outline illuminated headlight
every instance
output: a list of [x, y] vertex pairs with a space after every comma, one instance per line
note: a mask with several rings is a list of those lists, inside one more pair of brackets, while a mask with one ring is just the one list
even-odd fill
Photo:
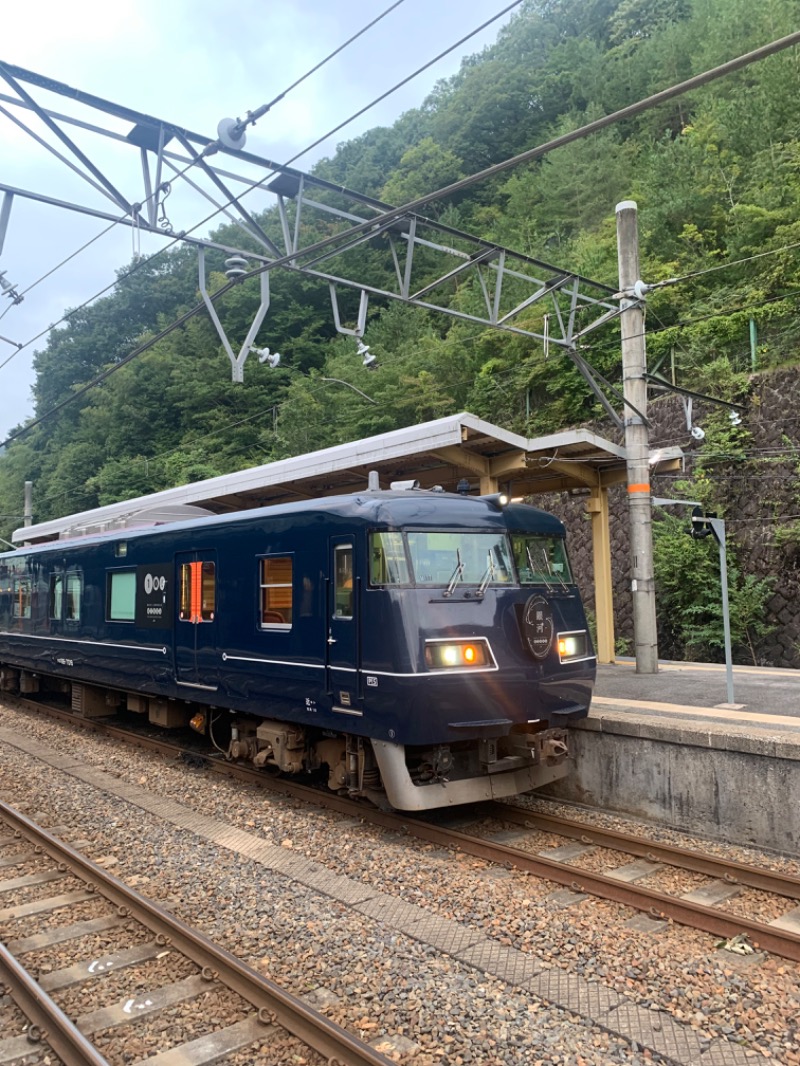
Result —
[[558, 654], [561, 662], [566, 662], [587, 657], [587, 635], [585, 631], [566, 633], [558, 634], [557, 643]]
[[426, 644], [425, 651], [426, 664], [431, 669], [465, 668], [485, 666], [490, 663], [489, 653], [485, 641], [454, 641], [430, 643]]

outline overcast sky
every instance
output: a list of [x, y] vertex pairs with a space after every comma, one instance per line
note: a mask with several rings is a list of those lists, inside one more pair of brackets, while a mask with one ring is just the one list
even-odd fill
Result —
[[[227, 5], [215, 0], [72, 0], [31, 0], [3, 5], [0, 59], [114, 102], [214, 138], [220, 118], [241, 115], [274, 98], [335, 48], [392, 5], [392, 0], [241, 0]], [[282, 163], [508, 5], [511, 0], [404, 0], [383, 20], [274, 107], [247, 135], [247, 150]], [[46, 338], [16, 354], [9, 340], [23, 344], [113, 280], [115, 270], [130, 261], [134, 248], [130, 229], [118, 226], [27, 294], [18, 307], [0, 295], [0, 364], [13, 357], [0, 371], [0, 438], [31, 413], [32, 355]], [[7, 281], [24, 290], [105, 227], [99, 220], [15, 197], [0, 261]], [[78, 201], [119, 217], [119, 210], [0, 112], [0, 183], [61, 200]], [[510, 12], [294, 165], [305, 170], [341, 142], [377, 125], [390, 125], [404, 111], [420, 105], [437, 80], [457, 72], [461, 60], [492, 42]], [[132, 202], [142, 196], [137, 154], [76, 127], [65, 128]], [[37, 104], [126, 134], [130, 127], [24, 83]], [[14, 91], [0, 78], [0, 106], [55, 144], [30, 112], [8, 105]], [[184, 201], [177, 228], [187, 228], [212, 210], [210, 203]], [[149, 255], [165, 243], [148, 236], [137, 250]], [[252, 203], [251, 210], [264, 210], [266, 203]]]

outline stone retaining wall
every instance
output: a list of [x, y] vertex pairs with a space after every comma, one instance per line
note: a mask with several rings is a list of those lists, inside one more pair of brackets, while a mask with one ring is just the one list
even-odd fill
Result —
[[[725, 518], [728, 542], [734, 545], [744, 573], [775, 578], [774, 591], [768, 605], [767, 622], [775, 629], [755, 647], [758, 663], [780, 667], [800, 667], [800, 367], [762, 373], [752, 377], [741, 428], [743, 459], [721, 459], [713, 465], [720, 501], [719, 514]], [[632, 642], [633, 635], [629, 551], [627, 500], [624, 485], [609, 490], [616, 633], [618, 640]], [[567, 525], [572, 563], [588, 608], [594, 607], [590, 521], [585, 510], [585, 497], [565, 493], [537, 499], [536, 503], [558, 515]], [[694, 459], [701, 445], [693, 440], [687, 428], [685, 410], [680, 396], [668, 395], [651, 403], [648, 412], [652, 423], [651, 447], [679, 445], [686, 454], [687, 475], [691, 475]], [[653, 495], [675, 498], [675, 474], [653, 478]], [[719, 410], [695, 401], [692, 419], [696, 425], [719, 416]], [[610, 437], [608, 424], [592, 428]]]
[[[800, 784], [800, 733], [752, 727], [742, 728], [714, 721], [668, 720], [657, 716], [637, 715], [628, 709], [594, 711], [570, 730], [570, 743], [574, 760], [573, 769], [565, 778], [543, 790], [549, 796], [645, 818], [663, 825], [744, 846], [751, 845], [797, 856], [800, 849], [800, 809], [796, 801]], [[740, 786], [745, 781], [758, 781], [757, 794]]]

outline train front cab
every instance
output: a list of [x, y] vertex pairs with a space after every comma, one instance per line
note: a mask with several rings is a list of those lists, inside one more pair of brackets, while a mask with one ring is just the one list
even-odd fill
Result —
[[[571, 576], [560, 522], [533, 508], [515, 506], [493, 530], [433, 528], [370, 532], [369, 536], [363, 667], [366, 683], [380, 699], [382, 734], [371, 739], [388, 801], [398, 809], [419, 810], [514, 795], [547, 785], [569, 772], [567, 724], [587, 713], [597, 666], [580, 598]], [[393, 668], [386, 668], [388, 639], [394, 639]]]

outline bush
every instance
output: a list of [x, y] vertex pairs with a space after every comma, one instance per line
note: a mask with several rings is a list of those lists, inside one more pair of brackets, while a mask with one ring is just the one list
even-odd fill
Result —
[[[659, 649], [662, 656], [676, 660], [724, 662], [724, 635], [718, 545], [714, 537], [698, 540], [688, 536], [689, 521], [669, 515], [660, 515], [653, 524], [654, 554]], [[727, 554], [731, 639], [734, 656], [756, 663], [755, 642], [771, 630], [765, 620], [767, 602], [772, 592], [773, 581], [742, 574], [736, 562], [735, 547], [728, 541]]]

